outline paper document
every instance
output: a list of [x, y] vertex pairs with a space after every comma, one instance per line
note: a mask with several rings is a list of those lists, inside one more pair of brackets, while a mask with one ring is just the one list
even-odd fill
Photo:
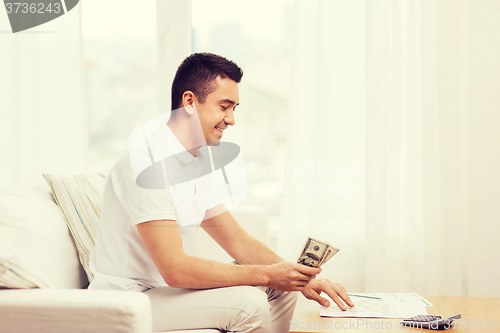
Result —
[[430, 302], [413, 291], [412, 293], [378, 293], [358, 294], [361, 295], [366, 295], [373, 296], [381, 298], [382, 301], [386, 303], [392, 303], [396, 304], [403, 303], [407, 304], [414, 303], [420, 303], [426, 306], [434, 306]]
[[[432, 304], [417, 294], [415, 293], [356, 293], [360, 296], [350, 296], [351, 300], [354, 302], [355, 306], [351, 308], [347, 305], [347, 310], [343, 311], [330, 299], [331, 304], [330, 308], [320, 307], [320, 316], [327, 317], [345, 317], [368, 318], [406, 318], [418, 315], [428, 314], [424, 306], [432, 306]], [[364, 296], [378, 297], [379, 299], [365, 298]]]

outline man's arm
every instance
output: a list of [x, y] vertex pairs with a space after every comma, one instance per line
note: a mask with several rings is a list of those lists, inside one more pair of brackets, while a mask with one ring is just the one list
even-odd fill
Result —
[[[270, 249], [259, 241], [246, 233], [239, 225], [228, 211], [224, 211], [224, 206], [220, 205], [207, 212], [207, 217], [214, 216], [205, 220], [201, 225], [204, 229], [231, 257], [241, 264], [252, 264], [267, 265], [283, 261], [281, 258]], [[306, 298], [313, 300], [326, 307], [330, 307], [330, 302], [325, 298], [321, 296], [324, 291], [336, 304], [341, 310], [346, 310], [346, 305], [341, 301], [344, 300], [351, 308], [354, 304], [347, 294], [345, 288], [340, 284], [331, 282], [327, 279], [314, 279], [301, 291]]]
[[[203, 289], [243, 285], [260, 286], [266, 286], [285, 291], [303, 291], [306, 286], [322, 269], [318, 268], [313, 268], [291, 262], [280, 262], [269, 265], [231, 265], [207, 260], [186, 255], [183, 250], [181, 236], [175, 221], [171, 220], [160, 220], [140, 223], [137, 228], [141, 238], [160, 273], [168, 285], [172, 287], [196, 289]], [[267, 260], [275, 260], [280, 257], [270, 255]], [[233, 235], [238, 232], [226, 230], [229, 234]]]

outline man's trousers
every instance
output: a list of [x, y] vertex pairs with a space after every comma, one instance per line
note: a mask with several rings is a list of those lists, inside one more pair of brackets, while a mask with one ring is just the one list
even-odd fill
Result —
[[297, 298], [297, 292], [282, 292], [271, 288], [261, 287], [241, 286], [199, 290], [165, 287], [152, 288], [144, 292], [149, 296], [152, 307], [153, 331], [205, 329], [211, 328], [229, 332], [288, 333]]

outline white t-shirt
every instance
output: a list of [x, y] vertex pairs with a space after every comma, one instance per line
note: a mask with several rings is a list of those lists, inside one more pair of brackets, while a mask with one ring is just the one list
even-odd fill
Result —
[[[187, 152], [165, 123], [150, 138], [151, 145], [154, 149], [154, 161], [161, 161], [164, 157], [169, 157], [163, 165], [189, 174], [184, 178], [189, 180], [166, 188], [156, 189], [143, 188], [137, 185], [130, 157], [137, 158], [136, 152], [126, 154], [114, 165], [108, 177], [104, 192], [103, 205], [98, 232], [98, 238], [88, 266], [95, 276], [88, 289], [106, 289], [144, 291], [150, 288], [166, 285], [143, 243], [136, 228], [137, 224], [153, 220], [176, 220], [182, 238], [184, 252], [188, 255], [194, 255], [196, 230], [202, 221], [207, 210], [222, 203], [217, 193], [213, 172], [197, 178], [193, 176], [199, 171], [199, 166], [207, 167], [206, 156], [199, 152], [194, 156]], [[164, 182], [163, 177], [159, 182]]]

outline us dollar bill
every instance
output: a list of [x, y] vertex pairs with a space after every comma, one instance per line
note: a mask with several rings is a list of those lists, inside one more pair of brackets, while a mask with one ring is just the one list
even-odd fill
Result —
[[341, 249], [332, 246], [328, 243], [319, 241], [310, 237], [308, 237], [297, 262], [304, 265], [311, 267], [319, 267], [327, 261]]
[[320, 266], [327, 262], [330, 259], [339, 251], [340, 251], [340, 249], [331, 245], [327, 243], [329, 247], [325, 256], [323, 260], [320, 264]]
[[304, 265], [311, 267], [319, 267], [321, 263], [326, 255], [329, 246], [325, 243], [314, 239], [310, 237], [308, 237], [301, 253], [297, 262]]

